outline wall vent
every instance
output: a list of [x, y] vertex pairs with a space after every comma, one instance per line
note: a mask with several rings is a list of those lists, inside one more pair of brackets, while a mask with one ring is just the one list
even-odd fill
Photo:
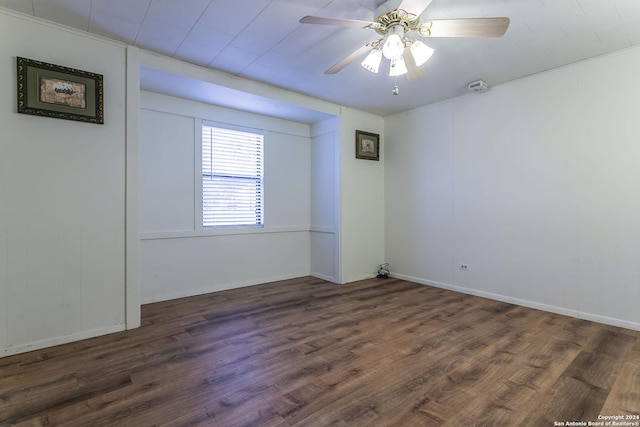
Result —
[[479, 80], [471, 82], [468, 85], [468, 90], [471, 91], [476, 92], [485, 90], [489, 87], [488, 86], [486, 82], [482, 80]]

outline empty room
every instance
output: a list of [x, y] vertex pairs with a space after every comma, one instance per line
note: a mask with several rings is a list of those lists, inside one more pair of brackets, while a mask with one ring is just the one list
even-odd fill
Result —
[[640, 426], [640, 3], [636, 0], [107, 0], [0, 0], [0, 426]]

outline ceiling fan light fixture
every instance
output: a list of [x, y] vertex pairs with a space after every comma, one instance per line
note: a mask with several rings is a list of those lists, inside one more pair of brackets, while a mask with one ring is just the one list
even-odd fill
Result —
[[427, 62], [430, 59], [434, 52], [434, 49], [433, 49], [422, 42], [418, 40], [414, 40], [410, 45], [410, 49], [416, 64], [416, 66], [420, 66]]
[[378, 73], [379, 67], [382, 59], [382, 55], [383, 55], [381, 51], [377, 49], [372, 49], [365, 59], [361, 63], [362, 67], [373, 73]]
[[510, 25], [509, 17], [492, 17], [448, 19], [436, 19], [432, 21], [421, 21], [420, 16], [433, 0], [376, 0], [385, 3], [378, 8], [376, 22], [371, 22], [351, 19], [331, 18], [316, 16], [306, 16], [300, 19], [300, 23], [309, 24], [334, 25], [363, 28], [373, 30], [381, 37], [376, 40], [371, 41], [357, 49], [330, 68], [324, 74], [334, 74], [353, 62], [368, 54], [360, 64], [370, 72], [378, 73], [382, 55], [390, 62], [389, 75], [393, 77], [407, 74], [410, 81], [424, 76], [424, 68], [419, 68], [430, 59], [434, 52], [432, 48], [412, 37], [412, 32], [424, 37], [502, 37]]
[[400, 76], [406, 74], [408, 71], [403, 57], [402, 56], [397, 59], [392, 60], [390, 66], [389, 76]]
[[395, 25], [388, 29], [389, 34], [387, 36], [385, 40], [382, 48], [382, 52], [385, 57], [390, 60], [395, 60], [401, 57], [405, 48], [404, 43], [402, 38], [404, 35], [404, 28], [400, 25]]

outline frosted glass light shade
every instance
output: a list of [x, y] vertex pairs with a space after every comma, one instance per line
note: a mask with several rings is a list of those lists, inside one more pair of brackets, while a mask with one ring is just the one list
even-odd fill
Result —
[[383, 55], [381, 51], [377, 49], [373, 49], [361, 63], [362, 66], [369, 71], [374, 73], [378, 73], [379, 67], [382, 59], [382, 55]]
[[383, 45], [382, 52], [385, 57], [390, 60], [395, 60], [401, 57], [404, 50], [404, 44], [401, 38], [398, 34], [393, 33], [388, 35]]
[[414, 59], [417, 66], [420, 66], [427, 62], [430, 59], [434, 52], [434, 50], [419, 40], [416, 40], [410, 44], [410, 49]]
[[402, 56], [397, 59], [391, 61], [390, 67], [389, 76], [398, 76], [406, 74], [408, 71], [405, 64], [404, 59]]

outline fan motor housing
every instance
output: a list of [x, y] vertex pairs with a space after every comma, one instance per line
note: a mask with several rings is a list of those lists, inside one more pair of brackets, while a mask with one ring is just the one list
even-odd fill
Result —
[[381, 35], [386, 35], [389, 28], [399, 25], [403, 27], [405, 33], [417, 29], [419, 22], [419, 17], [401, 10], [394, 10], [379, 16], [376, 23], [380, 24], [380, 28], [375, 30]]

